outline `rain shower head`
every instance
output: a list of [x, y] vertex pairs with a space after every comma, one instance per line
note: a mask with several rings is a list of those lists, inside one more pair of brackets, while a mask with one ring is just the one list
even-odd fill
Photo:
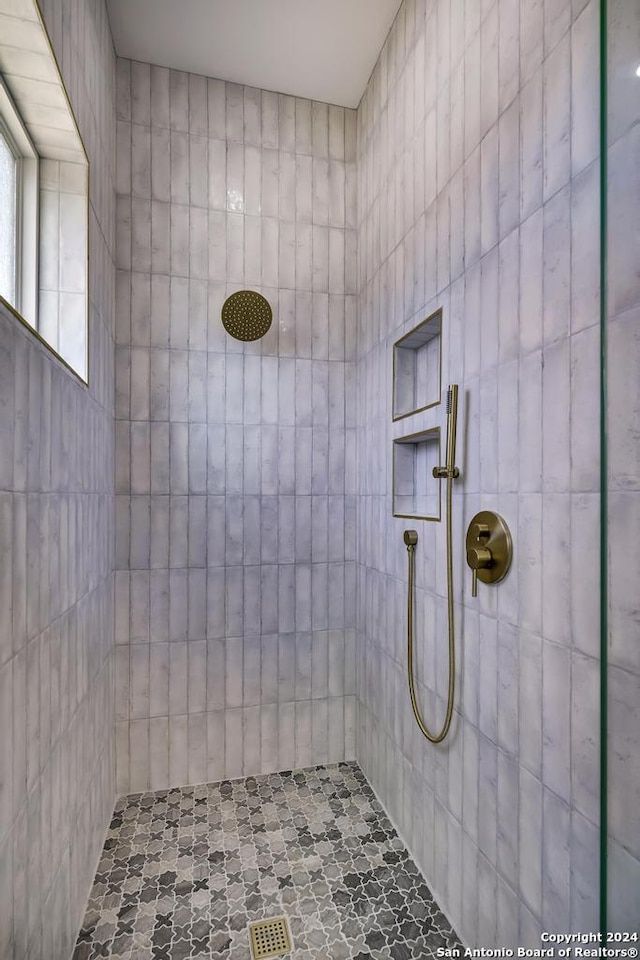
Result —
[[235, 339], [246, 342], [258, 340], [266, 334], [270, 328], [272, 321], [272, 310], [267, 300], [260, 294], [254, 291], [243, 290], [235, 293], [228, 297], [222, 308], [222, 322], [225, 329]]

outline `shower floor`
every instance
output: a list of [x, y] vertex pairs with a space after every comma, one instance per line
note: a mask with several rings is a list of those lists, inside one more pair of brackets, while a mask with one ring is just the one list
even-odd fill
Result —
[[247, 923], [285, 914], [293, 936], [292, 960], [411, 960], [435, 956], [438, 947], [460, 946], [457, 938], [356, 763], [343, 764], [129, 796], [118, 801], [98, 869], [73, 960], [115, 957], [131, 960], [178, 960], [205, 958], [212, 960], [250, 960]]

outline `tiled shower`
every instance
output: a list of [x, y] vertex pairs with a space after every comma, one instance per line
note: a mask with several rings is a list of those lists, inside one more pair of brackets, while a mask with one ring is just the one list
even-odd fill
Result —
[[[80, 385], [0, 304], [0, 960], [72, 957], [79, 931], [114, 923], [123, 949], [76, 956], [169, 957], [167, 939], [130, 941], [112, 901], [121, 848], [138, 829], [153, 860], [153, 830], [183, 826], [191, 838], [189, 883], [203, 882], [194, 844], [208, 823], [215, 863], [223, 818], [259, 852], [241, 867], [268, 875], [264, 905], [291, 908], [295, 940], [304, 898], [341, 936], [310, 938], [300, 957], [433, 957], [436, 944], [540, 948], [542, 932], [595, 932], [601, 928], [601, 851], [609, 850], [608, 928], [633, 932], [640, 919], [638, 572], [638, 240], [638, 114], [640, 14], [633, 0], [609, 0], [609, 267], [605, 310], [601, 310], [599, 42], [603, 8], [597, 0], [403, 0], [357, 111], [116, 57], [104, 0], [42, 0], [41, 7], [90, 159], [89, 386]], [[416, 526], [417, 691], [433, 726], [444, 716], [447, 686], [445, 525], [394, 517], [393, 441], [444, 430], [444, 402], [394, 421], [393, 344], [441, 309], [439, 394], [457, 382], [461, 399], [453, 520], [457, 670], [452, 732], [439, 747], [426, 743], [412, 717], [406, 681], [407, 556], [402, 532]], [[608, 473], [609, 642], [608, 834], [601, 836], [601, 495], [600, 380], [603, 314], [609, 336]], [[472, 597], [463, 539], [472, 515], [486, 508], [507, 518], [514, 540], [514, 566], [505, 581]], [[225, 334], [219, 314], [226, 297], [246, 287], [266, 296], [275, 318], [266, 337], [244, 345]], [[312, 841], [322, 863], [297, 879], [294, 856], [273, 845], [263, 865], [263, 832], [293, 830], [298, 857]], [[444, 940], [381, 937], [398, 887], [404, 888], [403, 921], [443, 932]], [[249, 957], [223, 937], [181, 956]], [[231, 904], [239, 867], [231, 855], [219, 886]], [[360, 887], [350, 900], [342, 885], [346, 860]], [[250, 903], [256, 878], [243, 879]]]

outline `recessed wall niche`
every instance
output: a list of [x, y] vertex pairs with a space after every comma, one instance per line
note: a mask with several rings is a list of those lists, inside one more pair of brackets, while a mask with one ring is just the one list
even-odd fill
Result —
[[432, 469], [440, 464], [440, 428], [434, 429], [398, 438], [393, 441], [393, 513], [395, 517], [439, 521], [441, 517], [440, 500], [440, 482], [433, 477]]
[[442, 310], [438, 310], [395, 343], [393, 357], [393, 421], [401, 419], [439, 403], [441, 399], [441, 350]]

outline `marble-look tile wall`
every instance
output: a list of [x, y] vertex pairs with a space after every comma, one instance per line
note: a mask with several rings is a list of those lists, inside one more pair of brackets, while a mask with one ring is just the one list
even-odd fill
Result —
[[115, 791], [113, 628], [114, 509], [113, 478], [115, 155], [115, 60], [105, 6], [101, 0], [73, 3], [45, 0], [41, 5], [91, 162], [90, 246], [90, 363], [88, 388], [79, 382], [6, 310], [0, 316], [0, 958], [52, 958], [70, 957], [113, 806]]
[[[117, 528], [116, 545], [117, 782], [120, 793], [261, 773], [353, 757], [355, 733], [355, 556], [356, 114], [352, 111], [125, 60], [118, 62], [116, 445]], [[273, 306], [274, 324], [263, 339], [245, 346], [224, 333], [219, 314], [226, 296], [243, 287], [262, 292]]]
[[635, 72], [640, 62], [640, 8], [634, 0], [610, 0], [608, 7], [609, 52], [609, 143], [608, 358], [609, 412], [607, 424], [609, 447], [609, 630], [609, 758], [608, 781], [609, 809], [609, 929], [636, 930], [640, 913], [640, 623], [638, 612], [640, 501], [640, 461], [638, 439], [640, 408], [639, 370], [640, 366], [640, 247], [638, 227], [640, 208], [640, 80]]
[[[598, 929], [599, 716], [598, 539], [599, 494], [598, 5], [594, 0], [481, 0], [404, 0], [358, 111], [359, 332], [358, 671], [358, 759], [414, 853], [458, 932], [471, 946], [540, 946], [540, 931]], [[443, 405], [392, 424], [392, 342], [438, 308], [443, 309], [443, 383], [461, 387], [454, 525], [457, 674], [456, 710], [450, 737], [437, 749], [423, 740], [411, 714], [406, 679], [406, 557], [402, 529], [417, 527], [417, 635], [420, 702], [432, 728], [443, 720], [447, 686], [445, 525], [392, 519], [392, 438], [444, 424]], [[506, 581], [472, 599], [463, 546], [467, 524], [478, 509], [495, 509], [506, 518], [514, 538], [514, 565]]]

